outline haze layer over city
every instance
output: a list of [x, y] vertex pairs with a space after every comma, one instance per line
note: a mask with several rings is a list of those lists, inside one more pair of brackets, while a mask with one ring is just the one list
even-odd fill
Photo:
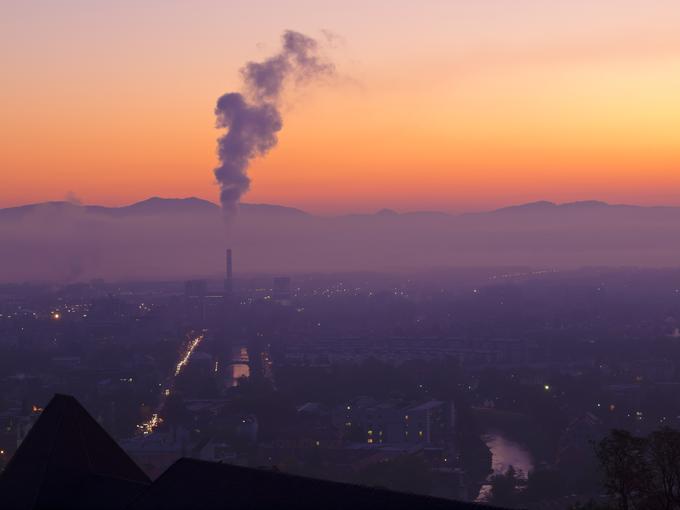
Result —
[[13, 509], [386, 508], [589, 510], [680, 510], [680, 101], [680, 3], [662, 0], [542, 1], [305, 1], [7, 1], [0, 6], [1, 81], [0, 185], [0, 507]]

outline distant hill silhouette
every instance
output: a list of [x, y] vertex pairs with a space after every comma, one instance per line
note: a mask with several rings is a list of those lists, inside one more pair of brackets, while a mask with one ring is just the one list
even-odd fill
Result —
[[[212, 214], [220, 212], [220, 207], [214, 203], [194, 197], [184, 198], [169, 198], [151, 197], [151, 198], [125, 206], [111, 207], [96, 205], [79, 205], [64, 201], [55, 201], [30, 204], [22, 206], [0, 209], [0, 220], [18, 219], [39, 211], [50, 211], [56, 213], [76, 212], [80, 211], [91, 214], [98, 214], [116, 217], [142, 215], [185, 214]], [[277, 205], [259, 204], [241, 204], [239, 208], [241, 212], [263, 214], [307, 214], [301, 210]]]
[[295, 208], [264, 204], [240, 204], [238, 215], [227, 222], [218, 204], [196, 198], [168, 199], [156, 197], [126, 206], [114, 207], [52, 202], [0, 209], [0, 281], [76, 281], [94, 278], [117, 279], [151, 278], [176, 279], [222, 274], [224, 247], [234, 247], [239, 272], [394, 271], [457, 266], [532, 266], [558, 268], [598, 265], [677, 266], [680, 262], [680, 207], [649, 207], [588, 201], [559, 204], [541, 201], [484, 212], [457, 214], [433, 211], [396, 212], [385, 208], [369, 214], [351, 214], [329, 217], [314, 215]]
[[[218, 213], [221, 207], [213, 202], [194, 197], [174, 198], [150, 197], [150, 198], [125, 206], [80, 205], [65, 201], [55, 201], [36, 203], [13, 207], [0, 208], [0, 220], [17, 219], [40, 210], [47, 210], [57, 213], [81, 211], [89, 213], [116, 216]], [[396, 217], [461, 217], [485, 215], [500, 215], [520, 213], [529, 214], [584, 212], [627, 211], [636, 211], [642, 214], [663, 212], [680, 214], [680, 207], [654, 206], [642, 206], [622, 204], [611, 204], [596, 200], [586, 200], [559, 204], [549, 201], [538, 201], [505, 207], [489, 211], [455, 214], [439, 211], [413, 211], [400, 213], [388, 208], [379, 209], [374, 213], [355, 213], [337, 216], [337, 218]], [[246, 214], [299, 215], [314, 216], [300, 209], [280, 205], [243, 203], [239, 205], [239, 213]]]

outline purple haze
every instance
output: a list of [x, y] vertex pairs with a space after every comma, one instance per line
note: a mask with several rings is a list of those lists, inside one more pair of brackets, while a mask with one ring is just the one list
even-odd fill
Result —
[[[496, 266], [524, 266], [567, 269], [586, 265], [607, 266], [677, 266], [680, 259], [680, 208], [617, 206], [594, 203], [556, 204], [541, 203], [476, 214], [452, 215], [437, 212], [391, 213], [321, 217], [290, 208], [262, 205], [240, 204], [239, 219], [230, 229], [230, 245], [237, 255], [239, 275], [248, 272], [299, 273], [349, 271], [408, 271], [447, 267]], [[92, 278], [123, 279], [179, 279], [224, 273], [224, 243], [215, 233], [224, 227], [223, 211], [217, 205], [197, 199], [172, 200], [155, 198], [130, 206], [115, 208], [76, 205], [68, 203], [42, 204], [0, 210], [0, 282], [43, 281], [87, 281]]]

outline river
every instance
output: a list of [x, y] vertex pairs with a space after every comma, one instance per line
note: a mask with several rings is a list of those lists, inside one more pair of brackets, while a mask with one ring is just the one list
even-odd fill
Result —
[[[484, 435], [483, 439], [491, 451], [492, 459], [492, 473], [487, 480], [488, 482], [493, 475], [505, 473], [511, 464], [522, 478], [526, 478], [527, 474], [534, 468], [534, 462], [532, 457], [528, 450], [520, 444], [509, 439], [500, 432], [494, 431]], [[476, 500], [478, 502], [487, 502], [490, 495], [491, 485], [487, 483], [482, 486]]]

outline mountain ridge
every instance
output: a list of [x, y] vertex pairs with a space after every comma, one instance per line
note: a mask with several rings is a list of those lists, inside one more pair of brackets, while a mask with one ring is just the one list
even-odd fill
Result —
[[[78, 204], [66, 201], [52, 201], [40, 202], [4, 208], [0, 208], [0, 218], [17, 219], [33, 212], [44, 210], [50, 210], [54, 212], [79, 212], [116, 217], [122, 216], [172, 214], [218, 213], [221, 209], [217, 204], [197, 197], [173, 198], [151, 197], [146, 199], [123, 206], [105, 206], [93, 204]], [[251, 213], [269, 213], [274, 212], [282, 214], [309, 215], [304, 211], [296, 208], [267, 204], [254, 204], [244, 203], [239, 206], [241, 211]]]
[[119, 279], [178, 278], [201, 274], [217, 274], [224, 269], [223, 250], [230, 246], [238, 256], [238, 270], [259, 272], [384, 271], [426, 267], [501, 266], [572, 267], [578, 265], [677, 265], [680, 260], [680, 207], [649, 207], [606, 204], [594, 201], [559, 204], [545, 201], [480, 213], [456, 215], [429, 211], [399, 213], [388, 209], [364, 215], [316, 216], [297, 209], [267, 204], [243, 204], [237, 221], [226, 221], [219, 205], [200, 199], [153, 198], [118, 208], [62, 202], [35, 204], [0, 210], [0, 281], [79, 281], [95, 278]]
[[[106, 206], [94, 204], [80, 204], [67, 201], [47, 201], [0, 208], [0, 217], [4, 218], [13, 217], [17, 218], [38, 210], [51, 210], [55, 212], [76, 211], [113, 216], [191, 213], [214, 213], [220, 210], [219, 204], [196, 197], [162, 197], [154, 196], [143, 200], [120, 206]], [[559, 203], [545, 200], [511, 205], [487, 211], [456, 213], [434, 210], [421, 210], [398, 212], [388, 208], [383, 208], [371, 213], [350, 213], [333, 216], [337, 218], [362, 218], [373, 217], [384, 218], [407, 217], [459, 217], [547, 212], [580, 211], [598, 209], [602, 210], [625, 209], [650, 210], [673, 210], [680, 209], [678, 206], [648, 206], [629, 204], [612, 204], [597, 200], [588, 200]], [[239, 207], [240, 212], [252, 214], [289, 214], [312, 217], [316, 215], [298, 208], [275, 204], [255, 203], [241, 203]]]

